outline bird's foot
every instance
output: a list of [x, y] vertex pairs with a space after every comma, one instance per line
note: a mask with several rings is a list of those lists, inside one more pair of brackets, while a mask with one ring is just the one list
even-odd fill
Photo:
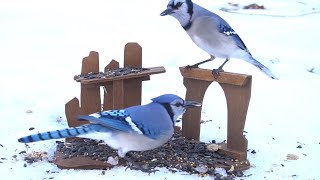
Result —
[[215, 79], [219, 77], [218, 76], [220, 75], [220, 72], [224, 72], [224, 70], [223, 69], [219, 67], [218, 69], [214, 69], [213, 68], [212, 73]]
[[193, 65], [189, 65], [185, 66], [185, 69], [189, 69], [187, 70], [194, 68], [199, 68], [198, 65], [199, 64], [195, 64]]
[[210, 59], [205, 60], [195, 64], [191, 65], [187, 65], [185, 68], [185, 69], [198, 68], [199, 68], [199, 64], [200, 65], [213, 60], [213, 59], [210, 58]]

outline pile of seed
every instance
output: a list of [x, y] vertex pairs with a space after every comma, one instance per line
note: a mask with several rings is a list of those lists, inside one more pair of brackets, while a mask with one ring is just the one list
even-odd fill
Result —
[[104, 72], [91, 72], [87, 74], [85, 74], [75, 75], [74, 78], [75, 81], [80, 82], [81, 80], [96, 79], [109, 78], [118, 76], [122, 76], [134, 73], [138, 73], [143, 71], [148, 70], [148, 68], [130, 67], [126, 67], [122, 68], [119, 68], [111, 70], [108, 70], [108, 69]]
[[[206, 147], [206, 143], [191, 141], [187, 140], [179, 134], [174, 134], [173, 138], [168, 142], [162, 146], [156, 149], [142, 152], [129, 152], [128, 154], [131, 158], [134, 161], [142, 167], [150, 169], [158, 167], [166, 167], [170, 172], [183, 171], [191, 174], [208, 175], [219, 177], [219, 174], [215, 174], [215, 168], [217, 164], [220, 164], [229, 166], [234, 160], [216, 152], [209, 151]], [[70, 158], [78, 156], [83, 156], [91, 158], [94, 160], [98, 160], [106, 162], [110, 156], [114, 157], [118, 157], [117, 152], [101, 142], [88, 139], [75, 139], [69, 142], [58, 144], [57, 151], [61, 152], [65, 155], [61, 158]], [[227, 179], [231, 179], [235, 175], [229, 174]]]

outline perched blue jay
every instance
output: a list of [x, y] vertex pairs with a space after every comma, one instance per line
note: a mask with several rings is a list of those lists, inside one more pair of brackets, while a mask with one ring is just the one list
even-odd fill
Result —
[[252, 64], [263, 72], [268, 76], [273, 79], [278, 79], [268, 68], [252, 57], [251, 53], [249, 51], [239, 36], [231, 27], [226, 21], [216, 14], [194, 3], [190, 0], [170, 0], [167, 6], [167, 9], [160, 14], [161, 16], [170, 15], [176, 18], [195, 44], [210, 55], [210, 59], [186, 67], [191, 68], [197, 68], [199, 65], [213, 60], [217, 57], [226, 59], [222, 65], [217, 69], [213, 69], [212, 73], [216, 76], [219, 72], [223, 71], [223, 66], [227, 63], [230, 58], [237, 58], [242, 59]]
[[118, 150], [118, 155], [123, 158], [134, 164], [126, 155], [127, 152], [132, 151], [144, 151], [153, 149], [161, 146], [169, 140], [172, 136], [177, 118], [185, 112], [187, 108], [201, 106], [200, 103], [193, 101], [186, 101], [174, 94], [165, 94], [152, 99], [152, 102], [146, 105], [134, 106], [120, 110], [112, 110], [99, 112], [86, 116], [79, 116], [78, 121], [86, 120], [91, 123], [82, 126], [47, 132], [26, 136], [18, 139], [18, 142], [27, 143], [45, 140], [74, 137], [81, 137], [99, 140], [103, 141], [112, 148]]

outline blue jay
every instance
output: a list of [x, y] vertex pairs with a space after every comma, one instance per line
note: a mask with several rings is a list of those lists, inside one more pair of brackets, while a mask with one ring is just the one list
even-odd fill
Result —
[[187, 108], [201, 106], [200, 103], [193, 101], [186, 101], [174, 94], [165, 94], [152, 99], [152, 102], [148, 104], [139, 106], [134, 106], [120, 110], [112, 110], [94, 113], [94, 114], [83, 116], [79, 116], [77, 120], [81, 121], [85, 120], [90, 122], [88, 124], [77, 127], [69, 128], [61, 130], [52, 131], [26, 136], [18, 139], [18, 142], [27, 143], [45, 140], [74, 137], [81, 137], [99, 140], [103, 141], [112, 148], [117, 150], [119, 157], [124, 158], [136, 166], [137, 166], [130, 158], [126, 157], [126, 153], [130, 151], [144, 151], [153, 149], [161, 146], [169, 140], [172, 136], [174, 131], [174, 127], [178, 117], [184, 113]]
[[170, 15], [177, 19], [180, 23], [183, 28], [187, 33], [196, 45], [206, 52], [210, 55], [210, 59], [186, 67], [191, 68], [197, 68], [199, 65], [213, 60], [217, 57], [226, 59], [223, 63], [219, 68], [212, 71], [213, 75], [217, 76], [219, 72], [223, 71], [223, 66], [227, 63], [230, 58], [237, 58], [242, 59], [252, 64], [263, 72], [268, 76], [273, 79], [278, 79], [268, 68], [252, 57], [251, 53], [249, 51], [239, 36], [231, 27], [226, 21], [216, 14], [194, 3], [190, 0], [170, 0], [167, 6], [167, 9], [160, 14], [161, 16]]

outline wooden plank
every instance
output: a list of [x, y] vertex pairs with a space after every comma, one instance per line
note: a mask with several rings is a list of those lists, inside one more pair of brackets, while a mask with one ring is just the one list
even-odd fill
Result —
[[82, 62], [82, 67], [81, 74], [87, 74], [91, 72], [99, 72], [99, 56], [98, 52], [92, 51], [89, 54], [89, 56], [84, 58]]
[[212, 74], [212, 70], [199, 68], [194, 68], [188, 69], [184, 67], [181, 67], [179, 68], [182, 76], [186, 78], [196, 79], [200, 80], [209, 81], [215, 81], [221, 83], [236, 85], [241, 86], [245, 85], [250, 77], [252, 76], [250, 75], [240, 74], [228, 72], [221, 72], [217, 78], [215, 78]]
[[[246, 119], [247, 112], [250, 100], [251, 94], [251, 89], [252, 79], [248, 77], [247, 83], [243, 86], [237, 86], [223, 83], [219, 83], [224, 91], [226, 98], [227, 102], [228, 114], [228, 126], [227, 131], [228, 129], [227, 142], [227, 148], [235, 151], [239, 151], [239, 154], [246, 154], [247, 150], [248, 142], [243, 133], [244, 128]], [[242, 157], [243, 160], [247, 157]]]
[[123, 84], [123, 80], [116, 80], [118, 81], [113, 81], [113, 109], [123, 109], [124, 107], [124, 97]]
[[[124, 107], [128, 107], [137, 105], [141, 105], [142, 87], [142, 80], [139, 78], [130, 78], [132, 79], [127, 79], [122, 82], [124, 82], [123, 86], [124, 90], [124, 103]], [[124, 67], [142, 67], [142, 50], [141, 46], [137, 43], [127, 43], [125, 47], [124, 54]], [[145, 76], [149, 79], [149, 76]]]
[[[108, 110], [112, 110], [114, 109], [113, 98], [113, 84], [112, 82], [108, 82], [104, 84], [104, 87], [107, 92], [108, 93], [104, 92], [104, 96], [103, 109], [104, 111]], [[112, 60], [104, 69], [105, 72], [107, 69], [110, 70], [119, 68], [119, 62], [114, 60]]]
[[124, 67], [142, 67], [142, 50], [141, 46], [137, 43], [128, 43], [125, 45], [124, 54]]
[[[88, 157], [80, 156], [75, 157], [68, 159], [70, 158], [63, 158], [64, 154], [61, 152], [56, 152], [55, 155], [55, 157], [53, 161], [60, 169], [109, 169], [115, 166], [108, 163], [107, 162], [94, 160]], [[120, 158], [118, 166], [125, 164], [125, 162], [122, 158], [121, 160]]]
[[[81, 84], [81, 112], [84, 115], [90, 114], [96, 112], [101, 111], [100, 85], [95, 85], [94, 84], [90, 85], [85, 84]], [[81, 73], [85, 74], [91, 72], [99, 72], [99, 55], [97, 52], [91, 51], [93, 52], [90, 52], [89, 56], [85, 58], [84, 59], [82, 63], [82, 68]]]
[[[201, 112], [202, 106], [200, 107], [192, 108], [187, 110], [184, 114], [182, 118], [182, 135], [185, 137], [190, 138], [195, 140], [199, 140], [200, 134], [200, 128]], [[203, 102], [204, 95], [208, 87], [212, 82], [208, 81], [202, 81], [193, 79], [185, 78], [184, 78], [183, 82], [187, 90], [186, 95], [186, 100], [192, 100], [201, 103]]]
[[79, 106], [79, 100], [77, 98], [73, 98], [73, 99], [69, 101], [69, 102], [65, 104], [65, 112], [67, 120], [69, 127], [75, 127], [86, 123], [88, 122], [85, 122], [77, 121], [77, 116], [81, 114], [81, 110]]
[[149, 76], [149, 75], [162, 73], [166, 72], [163, 66], [158, 66], [160, 67], [155, 67], [147, 68], [149, 69], [138, 73], [134, 73], [122, 76], [110, 77], [112, 78], [97, 79], [81, 80], [81, 84], [93, 84], [102, 83], [119, 80], [134, 78]]

